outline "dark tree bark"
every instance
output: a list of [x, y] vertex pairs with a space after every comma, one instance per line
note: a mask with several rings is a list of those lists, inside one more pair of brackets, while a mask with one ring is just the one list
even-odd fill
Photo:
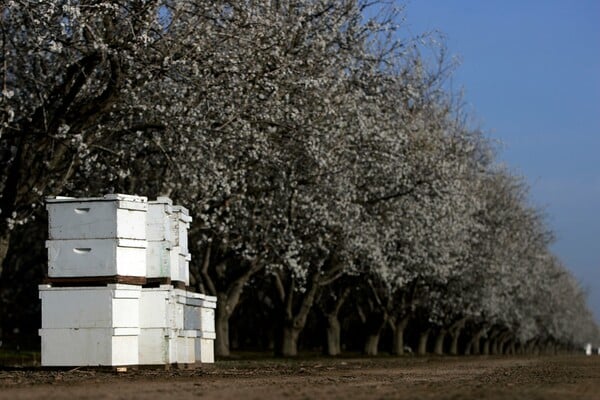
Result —
[[294, 278], [288, 276], [288, 283], [286, 288], [284, 285], [284, 277], [279, 273], [274, 273], [275, 286], [279, 294], [283, 307], [279, 347], [275, 349], [276, 354], [285, 357], [293, 357], [298, 355], [298, 339], [300, 334], [304, 328], [309, 314], [315, 302], [317, 294], [322, 287], [330, 284], [341, 277], [342, 265], [338, 264], [332, 263], [325, 274], [323, 271], [315, 271], [309, 280], [308, 286], [304, 292], [298, 292], [296, 289], [296, 282]]
[[456, 322], [452, 325], [448, 331], [451, 339], [449, 354], [454, 355], [458, 355], [458, 343], [461, 332], [466, 322], [466, 318], [462, 318], [462, 319]]
[[371, 279], [367, 279], [367, 304], [369, 308], [366, 314], [361, 311], [359, 313], [364, 324], [366, 333], [363, 351], [364, 354], [370, 356], [374, 356], [378, 354], [379, 341], [381, 333], [385, 326], [389, 321], [390, 316], [387, 311], [391, 308], [392, 298], [388, 298], [385, 304], [380, 297], [379, 291]]
[[446, 329], [442, 328], [437, 332], [434, 348], [434, 354], [439, 355], [443, 355], [444, 341], [446, 337], [447, 333]]
[[364, 349], [363, 351], [365, 355], [372, 356], [376, 356], [378, 353], [378, 349], [380, 336], [380, 332], [375, 332], [377, 333], [372, 333], [368, 335], [365, 341]]
[[339, 319], [339, 313], [343, 305], [350, 293], [350, 287], [345, 287], [342, 292], [337, 298], [332, 308], [325, 314], [326, 322], [326, 346], [325, 353], [330, 356], [336, 356], [341, 354], [341, 325]]
[[327, 315], [327, 331], [326, 354], [330, 356], [336, 356], [341, 354], [341, 325], [339, 320], [338, 315]]
[[292, 283], [290, 288], [287, 293], [287, 298], [281, 335], [281, 348], [277, 351], [278, 355], [286, 357], [295, 357], [298, 353], [298, 339], [301, 332], [304, 329], [308, 315], [314, 303], [315, 297], [317, 293], [318, 285], [314, 284], [304, 293], [300, 301], [300, 306], [298, 311], [294, 312], [293, 306], [294, 300], [294, 283]]
[[485, 338], [484, 341], [481, 353], [483, 355], [489, 355], [490, 353], [490, 349], [491, 339], [489, 338]]
[[481, 347], [480, 349], [481, 338], [485, 332], [485, 328], [480, 329], [474, 333], [471, 339], [467, 344], [465, 351], [465, 355], [477, 355], [481, 354]]
[[[245, 285], [250, 279], [255, 274], [262, 269], [263, 265], [256, 259], [251, 262], [239, 263], [238, 266], [240, 269], [236, 278], [227, 280], [219, 279], [212, 276], [210, 271], [212, 251], [212, 244], [206, 247], [202, 266], [200, 271], [203, 285], [203, 287], [209, 294], [217, 297], [217, 306], [215, 318], [215, 328], [216, 332], [215, 347], [215, 352], [217, 356], [224, 357], [230, 356], [229, 327], [229, 320], [235, 309], [239, 303]], [[227, 266], [228, 258], [220, 259], [212, 271], [223, 270]]]
[[409, 315], [404, 317], [399, 319], [395, 321], [395, 324], [393, 324], [393, 343], [392, 354], [399, 355], [404, 355], [404, 333], [410, 319]]
[[426, 355], [427, 353], [427, 346], [429, 337], [430, 329], [428, 328], [421, 332], [420, 331], [419, 337], [417, 354], [420, 355]]

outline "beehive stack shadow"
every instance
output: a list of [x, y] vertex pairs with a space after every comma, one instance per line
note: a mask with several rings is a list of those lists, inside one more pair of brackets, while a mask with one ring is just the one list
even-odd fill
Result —
[[49, 214], [48, 273], [45, 284], [38, 286], [42, 307], [42, 326], [40, 330], [43, 366], [71, 367], [78, 366], [190, 365], [214, 362], [214, 342], [215, 338], [214, 315], [217, 298], [189, 291], [189, 263], [191, 259], [188, 249], [187, 233], [192, 220], [187, 209], [173, 204], [166, 196], [149, 202], [146, 197], [117, 194], [96, 198], [78, 198], [56, 197], [47, 199], [47, 209]]

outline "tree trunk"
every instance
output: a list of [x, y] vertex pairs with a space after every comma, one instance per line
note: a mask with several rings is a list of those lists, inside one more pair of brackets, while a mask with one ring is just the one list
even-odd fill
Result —
[[444, 339], [445, 341], [446, 334], [446, 330], [442, 328], [443, 329], [440, 329], [436, 337], [434, 349], [434, 354], [439, 355], [443, 355]]
[[327, 345], [326, 354], [330, 356], [336, 356], [341, 354], [341, 328], [339, 320], [337, 314], [331, 314], [327, 316]]
[[0, 235], [0, 283], [2, 278], [3, 272], [3, 267], [4, 261], [8, 252], [10, 240], [11, 235], [9, 230], [5, 230], [7, 231]]
[[507, 354], [514, 355], [516, 355], [516, 350], [515, 343], [514, 339], [511, 339], [507, 345]]
[[[282, 323], [280, 348], [276, 349], [276, 354], [285, 357], [298, 355], [297, 345], [299, 336], [306, 324], [307, 318], [314, 303], [317, 292], [320, 286], [319, 275], [315, 274], [312, 279], [311, 286], [303, 293], [296, 293], [295, 288], [296, 282], [291, 278], [288, 290], [281, 293], [284, 306], [282, 318]], [[298, 310], [294, 313], [294, 295], [302, 296]], [[277, 285], [283, 290], [283, 286], [281, 283]]]
[[539, 355], [539, 339], [534, 339], [530, 341], [528, 348], [529, 354], [534, 355]]
[[481, 339], [482, 333], [478, 334], [473, 338], [473, 341], [472, 354], [476, 355], [480, 355], [481, 353]]
[[209, 272], [211, 253], [210, 245], [206, 250], [201, 270], [201, 275], [206, 286], [210, 294], [217, 297], [217, 306], [215, 318], [215, 328], [216, 332], [215, 347], [215, 352], [217, 356], [224, 357], [230, 356], [229, 329], [229, 319], [233, 313], [238, 304], [245, 285], [252, 276], [261, 269], [257, 259], [247, 265], [246, 269], [241, 276], [222, 289], [217, 287]]
[[374, 356], [378, 354], [378, 346], [381, 333], [385, 326], [389, 322], [389, 317], [387, 313], [372, 312], [368, 314], [365, 320], [366, 330], [366, 336], [364, 348], [364, 354], [370, 356]]
[[523, 347], [522, 343], [520, 342], [516, 342], [515, 347], [515, 354], [518, 355], [522, 355], [524, 354]]
[[420, 333], [419, 338], [417, 354], [420, 355], [426, 355], [427, 353], [427, 344], [429, 336], [430, 329], [426, 329], [426, 330]]
[[230, 357], [229, 329], [229, 319], [233, 313], [239, 302], [245, 284], [249, 279], [252, 273], [246, 273], [231, 284], [229, 286], [225, 292], [217, 292], [217, 306], [215, 322], [217, 336], [215, 340], [215, 347], [216, 355], [223, 357]]
[[325, 353], [330, 356], [336, 356], [341, 354], [341, 327], [338, 315], [345, 301], [351, 292], [351, 288], [347, 286], [344, 289], [341, 294], [337, 299], [333, 307], [329, 312], [325, 314], [327, 327], [326, 328], [326, 346]]
[[285, 357], [294, 357], [298, 355], [298, 340], [301, 329], [295, 328], [291, 326], [284, 326], [282, 334], [281, 355]]
[[491, 340], [490, 352], [494, 355], [498, 355], [499, 353], [499, 346], [500, 342], [498, 338], [495, 338]]
[[465, 355], [471, 355], [469, 354], [478, 355], [480, 354], [480, 343], [481, 337], [484, 333], [484, 329], [481, 329], [475, 333], [467, 344], [466, 348], [465, 349]]
[[499, 347], [499, 354], [509, 354], [509, 348], [508, 344], [510, 340], [510, 333], [506, 333], [501, 337]]
[[464, 351], [464, 355], [466, 356], [470, 356], [468, 355], [474, 354], [472, 348], [473, 346], [472, 341], [468, 341], [466, 345]]
[[564, 355], [565, 353], [565, 349], [563, 344], [557, 344], [556, 347], [557, 355]]
[[486, 355], [492, 354], [495, 355], [499, 354], [499, 344], [502, 337], [501, 332], [497, 329], [492, 329], [492, 331], [488, 333], [488, 336], [487, 341], [489, 342], [488, 347], [488, 352]]
[[[2, 286], [3, 280], [3, 267], [4, 261], [8, 252], [10, 240], [10, 231], [6, 230], [0, 237], [0, 287]], [[5, 312], [4, 307], [7, 306], [3, 303], [0, 303], [0, 346], [3, 339], [3, 320], [2, 316], [3, 316]]]
[[461, 328], [457, 328], [450, 333], [451, 337], [451, 344], [449, 353], [452, 355], [458, 355], [458, 343], [462, 329]]
[[226, 357], [230, 356], [229, 331], [229, 319], [231, 314], [228, 311], [226, 305], [227, 300], [225, 295], [221, 294], [218, 298], [215, 320], [216, 339], [215, 340], [215, 354], [221, 357]]
[[483, 349], [482, 350], [482, 354], [485, 355], [489, 355], [490, 353], [490, 345], [491, 339], [487, 338], [484, 341]]
[[402, 318], [394, 325], [394, 329], [393, 346], [392, 353], [396, 355], [404, 355], [404, 332], [409, 321], [409, 316]]
[[448, 334], [450, 335], [451, 341], [449, 352], [449, 354], [454, 355], [458, 355], [458, 342], [461, 332], [465, 325], [467, 318], [461, 318], [461, 319], [452, 324], [448, 330]]
[[369, 356], [376, 356], [378, 353], [378, 347], [380, 335], [379, 331], [375, 333], [372, 333], [368, 335], [366, 340], [365, 342], [364, 353]]

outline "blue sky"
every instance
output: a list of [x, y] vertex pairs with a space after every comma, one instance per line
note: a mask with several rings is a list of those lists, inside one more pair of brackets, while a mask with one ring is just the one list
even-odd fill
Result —
[[499, 158], [516, 173], [525, 176], [531, 187], [531, 202], [545, 209], [549, 224], [558, 237], [553, 249], [588, 291], [588, 302], [600, 322], [600, 0], [408, 0], [405, 12], [407, 28], [414, 34], [437, 29], [445, 35], [448, 50], [451, 55], [459, 56], [461, 63], [452, 80], [454, 88], [465, 88], [467, 105], [476, 117], [476, 122], [492, 137], [502, 142]]

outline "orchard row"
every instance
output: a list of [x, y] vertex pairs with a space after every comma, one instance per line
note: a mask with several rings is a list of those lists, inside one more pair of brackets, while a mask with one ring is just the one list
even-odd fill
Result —
[[[43, 198], [48, 195], [90, 196], [109, 192], [166, 195], [189, 208], [194, 220], [190, 232], [192, 286], [217, 298], [217, 351], [221, 356], [230, 353], [229, 321], [233, 316], [273, 322], [267, 335], [278, 354], [296, 355], [299, 341], [311, 342], [301, 333], [317, 312], [325, 318], [327, 353], [338, 354], [350, 327], [362, 326], [365, 353], [376, 354], [381, 335], [393, 334], [393, 353], [403, 353], [405, 336], [426, 344], [428, 336], [436, 334], [436, 352], [481, 351], [480, 342], [499, 352], [577, 346], [600, 337], [579, 284], [549, 249], [552, 238], [541, 211], [529, 204], [526, 183], [496, 161], [492, 142], [471, 124], [460, 97], [447, 84], [454, 66], [437, 34], [408, 35], [401, 11], [366, 1], [250, 1], [148, 0], [35, 2], [15, 0], [2, 5], [2, 94], [0, 108], [0, 246], [3, 337], [34, 327], [36, 309], [28, 298], [44, 273]], [[254, 336], [259, 326], [236, 323], [236, 338]]]

